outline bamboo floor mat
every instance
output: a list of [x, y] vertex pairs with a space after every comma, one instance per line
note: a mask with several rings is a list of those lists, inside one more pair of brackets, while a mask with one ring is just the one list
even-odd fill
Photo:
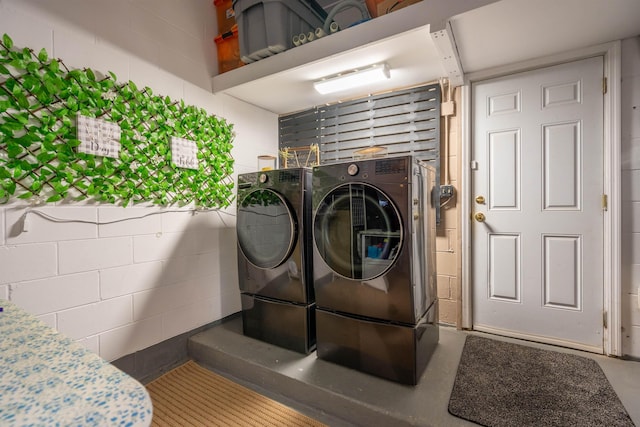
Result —
[[325, 425], [273, 400], [204, 368], [191, 360], [146, 385], [153, 403], [153, 413], [152, 426], [159, 427], [174, 426], [178, 427], [213, 426], [253, 426], [257, 427], [270, 426], [284, 426], [297, 427], [301, 426], [326, 427]]

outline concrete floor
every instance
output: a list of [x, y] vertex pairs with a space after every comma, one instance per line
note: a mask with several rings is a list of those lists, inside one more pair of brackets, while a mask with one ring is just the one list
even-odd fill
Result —
[[[477, 426], [474, 424], [451, 415], [446, 411], [466, 335], [473, 332], [459, 331], [453, 328], [441, 327], [439, 344], [418, 385], [408, 386], [395, 383], [317, 359], [314, 352], [307, 356], [243, 336], [241, 317], [235, 316], [212, 328], [193, 336], [189, 341], [189, 356], [202, 365], [319, 420], [333, 427], [354, 426]], [[491, 336], [492, 338], [590, 357], [598, 362], [636, 425], [640, 425], [640, 406], [637, 401], [640, 394], [640, 362], [624, 360], [556, 347]]]

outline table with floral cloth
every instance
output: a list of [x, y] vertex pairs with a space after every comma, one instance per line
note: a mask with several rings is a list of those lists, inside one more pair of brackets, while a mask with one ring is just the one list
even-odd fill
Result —
[[152, 415], [152, 403], [144, 386], [134, 379], [69, 338], [65, 337], [38, 319], [8, 301], [0, 299], [0, 426], [6, 427], [13, 426], [150, 426]]

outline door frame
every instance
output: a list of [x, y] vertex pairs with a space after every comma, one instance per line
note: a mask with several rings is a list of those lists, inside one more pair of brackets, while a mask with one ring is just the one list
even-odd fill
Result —
[[608, 206], [604, 214], [603, 245], [604, 262], [603, 269], [604, 288], [603, 301], [604, 308], [603, 319], [605, 326], [603, 336], [603, 348], [605, 355], [622, 356], [621, 327], [621, 111], [621, 41], [615, 41], [572, 51], [467, 74], [461, 95], [462, 105], [461, 111], [462, 145], [461, 150], [462, 180], [460, 194], [461, 225], [462, 299], [462, 329], [473, 329], [472, 319], [471, 244], [472, 183], [470, 166], [472, 139], [472, 116], [471, 83], [516, 73], [538, 69], [595, 56], [604, 56], [604, 76], [607, 80], [607, 91], [604, 97], [603, 138], [604, 145], [603, 172], [604, 190], [608, 197]]

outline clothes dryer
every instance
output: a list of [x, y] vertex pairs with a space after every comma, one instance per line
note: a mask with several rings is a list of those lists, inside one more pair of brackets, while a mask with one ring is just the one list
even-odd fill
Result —
[[312, 277], [311, 230], [308, 226], [311, 219], [311, 170], [306, 168], [272, 170], [238, 175], [237, 222], [239, 287], [241, 292], [243, 327], [245, 335], [307, 354], [315, 348], [315, 308]]
[[316, 315], [317, 354], [320, 358], [403, 383], [416, 384], [438, 340], [435, 257], [435, 209], [433, 200], [435, 169], [409, 156], [403, 156], [317, 166], [313, 168], [313, 236], [314, 288], [317, 306]]

